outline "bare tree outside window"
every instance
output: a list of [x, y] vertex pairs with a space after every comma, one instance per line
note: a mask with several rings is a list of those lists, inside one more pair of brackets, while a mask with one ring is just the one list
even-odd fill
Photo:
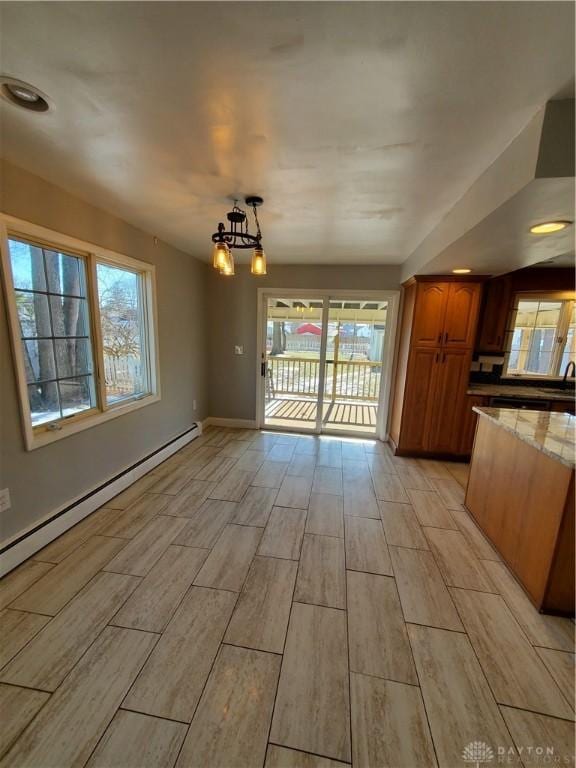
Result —
[[98, 296], [104, 357], [106, 399], [109, 404], [147, 392], [149, 388], [148, 381], [148, 369], [143, 340], [144, 325], [143, 316], [141, 274], [115, 266], [99, 263], [97, 267]]
[[25, 366], [28, 395], [33, 425], [54, 421], [94, 407], [96, 403], [93, 372], [93, 360], [86, 292], [86, 266], [82, 257], [34, 245], [24, 241], [10, 238], [9, 243], [10, 258]]
[[9, 325], [14, 353], [26, 448], [30, 450], [160, 400], [154, 305], [155, 269], [151, 264], [19, 221], [17, 229], [8, 229], [6, 260], [3, 264], [3, 280], [5, 284]]

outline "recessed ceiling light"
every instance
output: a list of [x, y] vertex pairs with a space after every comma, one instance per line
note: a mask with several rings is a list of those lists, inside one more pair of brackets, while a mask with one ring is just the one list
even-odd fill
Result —
[[41, 112], [49, 111], [50, 105], [47, 97], [43, 94], [35, 87], [29, 84], [14, 78], [1, 76], [0, 79], [0, 95], [6, 100], [13, 104], [32, 111]]
[[530, 232], [537, 235], [550, 234], [564, 229], [572, 223], [570, 221], [562, 220], [544, 222], [530, 227]]
[[455, 274], [467, 274], [473, 271], [469, 268], [456, 268], [451, 271]]

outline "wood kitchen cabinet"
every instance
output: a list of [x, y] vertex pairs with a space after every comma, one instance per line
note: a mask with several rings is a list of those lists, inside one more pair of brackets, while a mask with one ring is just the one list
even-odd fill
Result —
[[457, 280], [447, 277], [435, 278], [425, 277], [412, 279], [404, 287], [404, 307], [400, 325], [400, 342], [390, 432], [397, 454], [463, 456], [469, 454], [468, 441], [462, 438], [463, 428], [470, 430], [469, 422], [465, 421], [465, 408], [473, 347], [476, 334], [482, 286], [481, 281]]
[[471, 352], [467, 350], [433, 349], [415, 348], [411, 355], [406, 393], [406, 400], [410, 405], [406, 410], [402, 427], [402, 450], [422, 453], [429, 452], [441, 454], [459, 453], [460, 439], [465, 394], [468, 382], [470, 368]]
[[485, 285], [485, 293], [480, 316], [477, 348], [480, 352], [495, 353], [502, 353], [504, 349], [507, 326], [513, 296], [510, 277], [504, 277], [491, 280]]
[[441, 344], [444, 331], [444, 323], [446, 312], [446, 308], [449, 291], [449, 283], [424, 283], [418, 284], [412, 336], [412, 345], [420, 347], [435, 347]]
[[573, 415], [575, 414], [575, 403], [573, 398], [572, 400], [560, 401], [551, 401], [550, 403], [549, 410], [554, 412], [569, 413]]
[[431, 415], [427, 431], [426, 450], [441, 454], [460, 453], [460, 439], [463, 423], [463, 413], [470, 372], [471, 350], [452, 349], [444, 348], [438, 352], [431, 391]]
[[449, 288], [444, 325], [444, 336], [442, 340], [443, 345], [448, 348], [473, 349], [476, 332], [482, 285], [478, 283], [451, 283]]
[[[547, 438], [548, 414], [537, 415], [532, 422], [520, 419], [517, 430], [508, 422], [505, 429], [498, 417], [483, 413], [479, 418], [466, 495], [465, 505], [517, 578], [538, 610], [574, 616], [574, 463], [562, 455], [562, 442], [549, 441], [546, 453], [542, 448]], [[549, 434], [556, 434], [553, 428]]]
[[483, 407], [489, 405], [489, 398], [481, 395], [466, 395], [464, 402], [463, 412], [461, 421], [460, 452], [463, 455], [468, 455], [472, 453], [478, 416], [473, 410], [473, 406]]
[[425, 452], [428, 448], [427, 443], [429, 431], [428, 426], [431, 418], [434, 402], [435, 374], [439, 353], [437, 349], [420, 348], [416, 347], [411, 352], [405, 392], [406, 402], [411, 405], [404, 410], [402, 425], [402, 447], [406, 450], [418, 452]]
[[418, 284], [412, 336], [412, 345], [422, 347], [433, 347], [442, 346], [466, 349], [473, 347], [482, 285], [478, 283], [435, 282]]

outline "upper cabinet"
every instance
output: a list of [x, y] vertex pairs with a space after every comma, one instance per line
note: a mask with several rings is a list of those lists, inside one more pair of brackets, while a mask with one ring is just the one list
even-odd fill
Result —
[[444, 322], [450, 285], [442, 282], [423, 282], [418, 284], [414, 318], [412, 330], [412, 345], [420, 347], [434, 347], [441, 344], [444, 327]]
[[493, 279], [486, 284], [484, 300], [479, 324], [480, 328], [477, 349], [481, 352], [501, 353], [504, 349], [506, 329], [512, 298], [511, 280], [509, 276]]
[[482, 288], [480, 283], [470, 282], [420, 282], [417, 287], [417, 294], [412, 334], [412, 345], [418, 347], [439, 347], [468, 349], [473, 348]]
[[482, 286], [478, 283], [451, 283], [449, 289], [442, 342], [444, 346], [457, 349], [468, 349], [473, 347], [475, 338]]

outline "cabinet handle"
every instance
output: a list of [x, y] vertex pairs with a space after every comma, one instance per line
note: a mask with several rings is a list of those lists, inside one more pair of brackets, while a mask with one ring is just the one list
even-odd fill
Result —
[[444, 352], [443, 354], [442, 363], [444, 363], [446, 359], [446, 353]]
[[439, 333], [438, 336], [438, 343], [441, 343], [442, 337], [442, 333]]
[[496, 344], [499, 348], [501, 341], [501, 336], [499, 335], [497, 337]]
[[448, 332], [445, 332], [444, 343], [447, 343], [448, 339]]

